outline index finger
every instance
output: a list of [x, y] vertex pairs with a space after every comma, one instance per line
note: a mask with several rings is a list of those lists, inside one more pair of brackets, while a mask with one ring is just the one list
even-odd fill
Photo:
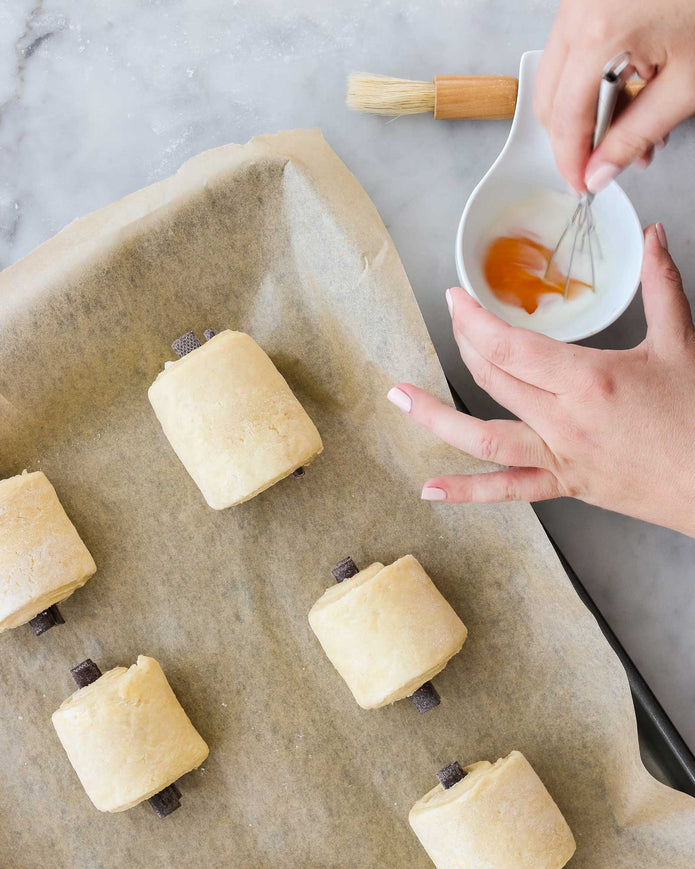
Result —
[[539, 333], [519, 327], [513, 327], [485, 309], [462, 288], [453, 288], [449, 291], [453, 309], [452, 317], [455, 330], [459, 330], [482, 357], [517, 379], [550, 393], [561, 394], [573, 389], [578, 360], [587, 348], [581, 348], [552, 339]]
[[585, 172], [592, 150], [599, 88], [602, 65], [590, 56], [580, 56], [570, 50], [555, 96], [550, 124], [550, 136], [553, 150], [559, 170], [576, 192], [586, 191]]

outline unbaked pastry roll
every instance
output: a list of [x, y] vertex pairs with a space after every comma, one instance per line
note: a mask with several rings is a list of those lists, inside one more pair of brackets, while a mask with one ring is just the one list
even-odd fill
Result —
[[516, 750], [493, 764], [483, 761], [464, 768], [465, 776], [446, 789], [441, 782], [413, 806], [409, 816], [410, 825], [438, 869], [560, 869], [570, 860], [576, 848], [572, 833], [559, 809], [526, 758]]
[[130, 668], [116, 667], [77, 691], [62, 704], [51, 717], [58, 736], [87, 794], [97, 809], [104, 812], [119, 812], [130, 808], [158, 793], [204, 761], [208, 754], [208, 747], [191, 722], [175, 696], [158, 662], [142, 654]]
[[53, 605], [67, 598], [96, 572], [95, 562], [65, 512], [52, 485], [42, 472], [25, 473], [0, 481], [0, 632], [22, 625]]
[[359, 705], [364, 708], [378, 708], [409, 696], [444, 668], [449, 659], [460, 650], [466, 638], [468, 630], [413, 555], [407, 555], [388, 566], [375, 563], [327, 590], [309, 612], [309, 622], [328, 657], [347, 684]]
[[156, 415], [174, 450], [212, 508], [223, 509], [250, 499], [314, 459], [322, 450], [322, 441], [315, 426], [271, 360], [252, 338], [244, 333], [225, 330], [165, 368], [149, 389], [149, 398]]

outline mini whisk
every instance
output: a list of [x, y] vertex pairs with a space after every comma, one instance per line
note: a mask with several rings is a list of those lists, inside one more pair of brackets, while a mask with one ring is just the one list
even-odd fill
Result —
[[[571, 276], [575, 253], [586, 250], [590, 266], [591, 279], [590, 288], [596, 293], [594, 245], [598, 256], [602, 256], [599, 240], [595, 235], [595, 225], [591, 207], [595, 195], [588, 192], [582, 195], [568, 223], [562, 233], [548, 261], [544, 277], [547, 281], [553, 264], [556, 259], [565, 239], [572, 238], [563, 297], [567, 299], [571, 282]], [[630, 63], [630, 52], [625, 51], [610, 60], [603, 69], [600, 86], [593, 142], [594, 149], [599, 145], [606, 133], [612, 120], [621, 85], [620, 75]]]

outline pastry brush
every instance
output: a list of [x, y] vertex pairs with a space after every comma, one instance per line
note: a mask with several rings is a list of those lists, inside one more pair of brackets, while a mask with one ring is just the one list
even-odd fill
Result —
[[[509, 119], [513, 117], [516, 104], [518, 81], [514, 77], [491, 75], [464, 76], [458, 75], [448, 75], [436, 76], [433, 81], [415, 81], [365, 73], [353, 73], [348, 80], [347, 105], [354, 110], [384, 115], [398, 116], [406, 114], [433, 113], [435, 119]], [[644, 85], [643, 81], [633, 80], [626, 83], [625, 89], [630, 97], [634, 97]]]

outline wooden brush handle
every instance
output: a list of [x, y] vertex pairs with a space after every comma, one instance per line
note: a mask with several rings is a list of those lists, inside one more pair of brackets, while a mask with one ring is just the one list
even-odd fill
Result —
[[435, 102], [434, 115], [435, 119], [504, 119], [513, 117], [518, 87], [517, 78], [491, 75], [479, 76], [450, 76], [435, 76]]
[[[514, 116], [518, 86], [517, 78], [491, 75], [481, 76], [449, 76], [435, 76], [435, 102], [434, 119], [510, 119]], [[634, 97], [644, 86], [643, 81], [629, 81], [626, 85], [626, 90], [630, 97]]]

